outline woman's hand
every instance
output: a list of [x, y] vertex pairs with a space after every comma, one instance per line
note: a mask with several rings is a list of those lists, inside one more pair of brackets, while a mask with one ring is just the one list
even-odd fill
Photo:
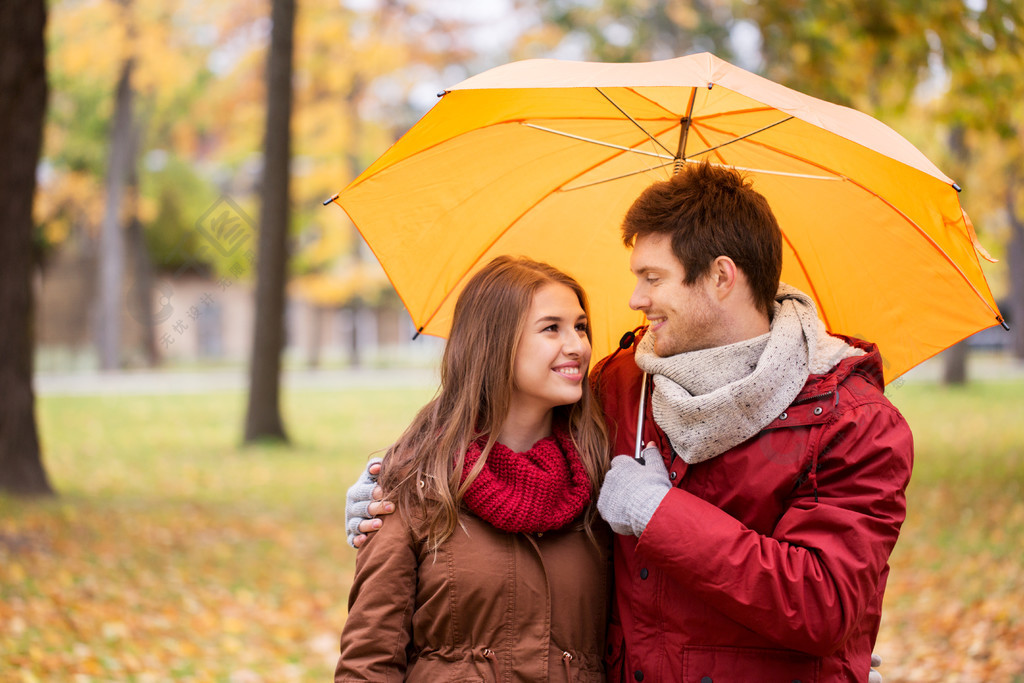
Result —
[[381, 467], [381, 458], [375, 458], [370, 460], [366, 469], [355, 483], [348, 489], [346, 497], [346, 528], [348, 532], [348, 542], [355, 548], [361, 547], [371, 533], [381, 528], [383, 521], [378, 516], [394, 513], [395, 508], [392, 502], [383, 500], [383, 489], [376, 483]]

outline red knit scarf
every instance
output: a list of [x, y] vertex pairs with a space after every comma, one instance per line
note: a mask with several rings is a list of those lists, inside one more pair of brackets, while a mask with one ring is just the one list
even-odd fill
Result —
[[[481, 471], [465, 494], [463, 500], [473, 513], [496, 528], [508, 532], [540, 532], [561, 528], [576, 518], [590, 501], [590, 481], [570, 436], [557, 427], [553, 435], [539, 440], [529, 451], [517, 453], [496, 441]], [[462, 475], [463, 482], [480, 455], [487, 439], [486, 435], [471, 445], [466, 454]]]

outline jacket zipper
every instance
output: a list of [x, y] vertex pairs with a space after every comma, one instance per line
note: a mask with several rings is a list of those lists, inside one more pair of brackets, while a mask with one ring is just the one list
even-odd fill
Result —
[[829, 396], [836, 395], [836, 403], [838, 403], [838, 397], [837, 392], [833, 390], [820, 394], [795, 401], [790, 405], [799, 405], [814, 401], [820, 399], [825, 398]]

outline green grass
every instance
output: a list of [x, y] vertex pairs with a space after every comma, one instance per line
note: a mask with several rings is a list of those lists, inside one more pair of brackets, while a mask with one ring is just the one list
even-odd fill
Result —
[[[0, 497], [0, 681], [324, 681], [332, 671], [354, 560], [342, 527], [345, 490], [370, 454], [393, 440], [431, 393], [430, 389], [287, 392], [283, 408], [292, 446], [239, 446], [246, 397], [235, 392], [195, 396], [43, 397], [37, 405], [47, 467], [60, 496], [54, 500], [30, 502]], [[1007, 680], [1024, 675], [1024, 531], [1024, 382], [990, 382], [953, 390], [924, 383], [890, 387], [890, 395], [915, 430], [916, 462], [908, 498], [908, 518], [894, 554], [879, 649], [886, 681]]]
[[231, 392], [206, 395], [119, 397], [54, 397], [39, 402], [39, 419], [48, 468], [61, 494], [148, 501], [154, 499], [228, 503], [240, 502], [293, 504], [303, 501], [333, 498], [339, 486], [371, 453], [392, 441], [431, 394], [428, 390], [361, 390], [348, 392], [299, 392], [286, 394], [283, 407], [284, 420], [292, 442], [289, 447], [274, 445], [240, 446], [246, 397]]
[[908, 515], [892, 558], [883, 620], [877, 648], [886, 661], [882, 670], [886, 681], [971, 681], [1024, 680], [1024, 466], [1024, 381], [996, 381], [953, 387], [911, 383], [889, 389], [890, 399], [899, 407], [912, 427], [915, 441], [915, 467], [908, 493]]
[[39, 400], [38, 411], [47, 468], [60, 495], [56, 500], [29, 502], [0, 497], [0, 681], [122, 681], [322, 681], [331, 678], [355, 555], [344, 542], [344, 492], [371, 454], [394, 439], [432, 392], [423, 390], [361, 390], [341, 392], [297, 392], [286, 395], [283, 408], [292, 446], [239, 446], [246, 397], [232, 393], [197, 396], [108, 397], [50, 397]]

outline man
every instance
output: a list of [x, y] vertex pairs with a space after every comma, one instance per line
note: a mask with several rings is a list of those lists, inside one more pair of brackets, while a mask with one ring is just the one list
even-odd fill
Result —
[[[878, 627], [889, 558], [905, 514], [905, 492], [912, 466], [912, 437], [904, 419], [884, 397], [880, 354], [872, 344], [827, 334], [809, 297], [781, 283], [782, 235], [766, 200], [732, 170], [701, 163], [647, 189], [628, 211], [622, 230], [637, 283], [629, 304], [644, 313], [651, 325], [636, 343], [597, 364], [592, 377], [602, 401], [616, 453], [633, 453], [635, 442], [649, 444], [639, 459], [627, 454], [613, 458], [597, 507], [615, 532], [615, 596], [608, 636], [609, 681], [864, 681]], [[643, 397], [642, 434], [636, 432]], [[359, 528], [367, 532], [380, 519]]]
[[598, 509], [616, 533], [614, 556], [616, 591], [609, 641], [610, 680], [663, 681], [864, 680], [878, 627], [889, 558], [905, 514], [905, 492], [912, 466], [912, 437], [903, 417], [882, 395], [881, 359], [873, 344], [827, 335], [808, 296], [780, 283], [782, 236], [766, 200], [731, 170], [704, 164], [691, 166], [671, 179], [648, 188], [626, 214], [623, 231], [637, 283], [629, 305], [644, 312], [651, 326], [634, 348], [604, 360], [594, 372], [617, 454], [633, 452], [643, 372], [651, 376], [642, 439], [658, 448], [644, 451], [645, 466], [630, 456], [615, 457], [602, 489]]

